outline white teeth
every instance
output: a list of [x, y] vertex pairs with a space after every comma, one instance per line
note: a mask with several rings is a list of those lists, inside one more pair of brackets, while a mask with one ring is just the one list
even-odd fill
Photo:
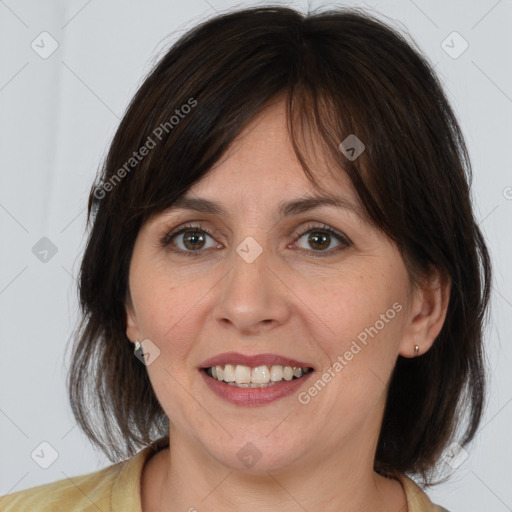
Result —
[[269, 370], [267, 366], [260, 366], [252, 369], [251, 376], [251, 382], [255, 384], [267, 384], [270, 379], [270, 374]]
[[248, 366], [238, 365], [237, 365], [235, 369], [235, 380], [237, 384], [249, 384], [251, 381], [251, 370]]
[[293, 369], [290, 367], [288, 366], [284, 368], [283, 372], [283, 376], [286, 381], [288, 381], [292, 380], [293, 376]]
[[271, 380], [275, 382], [280, 382], [283, 378], [283, 367], [278, 365], [274, 365], [271, 369]]
[[311, 370], [287, 366], [273, 365], [269, 370], [268, 366], [264, 365], [252, 368], [244, 365], [239, 365], [227, 364], [224, 366], [218, 365], [208, 369], [208, 374], [217, 380], [239, 387], [266, 387], [282, 381], [291, 381], [294, 377], [299, 378]]
[[226, 364], [224, 368], [223, 380], [226, 382], [235, 382], [235, 368], [234, 366], [230, 364]]

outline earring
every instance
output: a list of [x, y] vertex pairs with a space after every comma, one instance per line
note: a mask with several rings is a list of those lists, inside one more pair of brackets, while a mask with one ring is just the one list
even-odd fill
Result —
[[416, 357], [418, 355], [419, 351], [419, 346], [417, 345], [415, 345], [414, 350], [414, 357]]
[[138, 341], [135, 342], [134, 353], [136, 356], [139, 351], [142, 351], [142, 346], [140, 342]]

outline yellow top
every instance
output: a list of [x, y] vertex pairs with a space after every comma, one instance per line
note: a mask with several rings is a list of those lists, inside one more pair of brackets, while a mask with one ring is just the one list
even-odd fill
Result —
[[[140, 484], [143, 467], [146, 461], [159, 450], [168, 446], [167, 436], [147, 447], [134, 456], [127, 460], [88, 474], [64, 479], [13, 493], [0, 498], [0, 511], [5, 512], [142, 512], [141, 505]], [[408, 502], [408, 512], [448, 512], [442, 508], [433, 504], [416, 483], [405, 475], [401, 477]]]

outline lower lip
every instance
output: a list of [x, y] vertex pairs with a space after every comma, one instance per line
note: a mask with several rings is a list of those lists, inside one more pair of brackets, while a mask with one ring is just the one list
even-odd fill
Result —
[[241, 388], [227, 384], [211, 377], [203, 370], [199, 370], [208, 387], [217, 395], [227, 401], [236, 405], [249, 406], [256, 406], [266, 404], [295, 393], [310, 377], [314, 373], [311, 371], [300, 378], [289, 381], [284, 381], [268, 387], [258, 388]]

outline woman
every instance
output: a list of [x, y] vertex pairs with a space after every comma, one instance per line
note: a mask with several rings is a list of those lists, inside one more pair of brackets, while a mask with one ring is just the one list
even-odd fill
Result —
[[454, 442], [467, 446], [479, 426], [484, 398], [482, 335], [491, 279], [489, 255], [472, 211], [469, 186], [470, 165], [460, 128], [431, 66], [404, 38], [383, 23], [355, 9], [338, 9], [305, 16], [289, 8], [259, 7], [217, 16], [184, 35], [159, 62], [136, 94], [115, 135], [99, 181], [90, 192], [89, 211], [92, 229], [81, 267], [80, 288], [83, 317], [69, 375], [70, 400], [77, 420], [90, 439], [116, 464], [99, 471], [22, 491], [3, 498], [1, 510], [121, 510], [125, 511], [226, 510], [441, 511], [409, 476], [431, 483], [443, 450]]

